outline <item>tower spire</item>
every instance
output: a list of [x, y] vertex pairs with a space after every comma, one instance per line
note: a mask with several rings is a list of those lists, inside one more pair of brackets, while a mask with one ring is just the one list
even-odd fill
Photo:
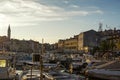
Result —
[[10, 41], [11, 35], [11, 30], [10, 25], [9, 23], [8, 29], [7, 36]]

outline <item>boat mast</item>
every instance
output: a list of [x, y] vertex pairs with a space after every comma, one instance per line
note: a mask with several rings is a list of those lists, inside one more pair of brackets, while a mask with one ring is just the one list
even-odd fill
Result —
[[5, 53], [5, 46], [3, 41], [2, 49], [2, 53]]
[[42, 44], [40, 57], [40, 80], [43, 80], [43, 73], [42, 75], [43, 71], [43, 62], [42, 58], [43, 52], [43, 47], [44, 39], [42, 39]]

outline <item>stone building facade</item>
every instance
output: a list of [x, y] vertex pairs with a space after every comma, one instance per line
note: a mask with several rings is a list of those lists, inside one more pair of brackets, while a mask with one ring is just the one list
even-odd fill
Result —
[[97, 44], [98, 37], [97, 32], [93, 30], [90, 30], [79, 34], [78, 39], [78, 49], [79, 51], [83, 51], [87, 52], [92, 49], [93, 49], [93, 47], [97, 46], [98, 42]]
[[64, 50], [64, 51], [77, 52], [82, 52], [80, 51], [84, 52], [82, 51], [87, 52], [95, 46], [97, 46], [97, 41], [98, 35], [97, 37], [97, 32], [93, 30], [88, 30], [90, 31], [83, 32], [78, 35], [77, 35], [72, 38], [67, 39], [63, 40], [59, 40], [58, 43], [58, 48]]
[[112, 29], [106, 30], [100, 33], [102, 34], [101, 41], [105, 41], [109, 44], [108, 46], [108, 48], [109, 46], [108, 51], [111, 51], [118, 52], [116, 51], [120, 52], [120, 30], [118, 29], [117, 31], [116, 28]]
[[78, 50], [78, 36], [74, 36], [73, 38], [66, 39], [64, 42], [64, 51], [70, 51], [74, 52]]

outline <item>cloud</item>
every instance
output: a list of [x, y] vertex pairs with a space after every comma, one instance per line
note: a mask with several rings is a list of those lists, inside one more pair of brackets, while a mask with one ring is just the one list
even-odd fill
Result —
[[70, 2], [67, 0], [62, 1], [66, 4], [68, 4]]
[[97, 10], [93, 12], [96, 13], [103, 14], [104, 12], [100, 10]]
[[77, 5], [71, 5], [71, 7], [75, 8], [79, 8], [79, 6]]
[[[90, 11], [84, 10], [70, 10], [66, 11], [64, 8], [53, 5], [52, 7], [52, 5], [50, 6], [43, 4], [39, 2], [37, 2], [34, 0], [3, 0], [1, 1], [0, 2], [0, 6], [1, 4], [0, 11], [0, 23], [24, 23], [25, 25], [25, 22], [28, 23], [32, 22], [39, 23], [39, 21], [51, 21], [60, 20], [69, 19], [70, 17], [79, 16], [86, 16], [92, 14], [103, 14], [103, 11], [99, 10], [94, 10]], [[79, 7], [76, 5], [75, 5], [71, 5], [75, 8]], [[65, 0], [65, 3], [67, 3], [69, 2]]]

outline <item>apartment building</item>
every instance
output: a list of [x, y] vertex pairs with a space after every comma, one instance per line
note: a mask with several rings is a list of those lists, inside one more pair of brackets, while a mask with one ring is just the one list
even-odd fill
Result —
[[96, 31], [92, 30], [88, 30], [90, 31], [83, 32], [79, 34], [78, 39], [78, 50], [81, 51], [89, 52], [92, 48], [93, 49], [94, 46], [97, 46], [98, 42], [97, 44], [98, 37], [99, 38]]
[[120, 51], [120, 30], [116, 30], [116, 28], [112, 29], [106, 30], [100, 33], [104, 36], [101, 37], [101, 41], [106, 41], [109, 45], [108, 44], [109, 49], [107, 50], [112, 51]]
[[63, 40], [59, 40], [58, 43], [58, 48], [63, 50], [66, 51], [74, 52], [79, 51], [79, 52], [82, 51], [87, 52], [95, 46], [97, 46], [97, 41], [98, 35], [97, 37], [97, 32], [93, 30], [88, 30], [90, 31], [83, 32], [78, 35], [75, 35], [75, 36], [68, 39]]
[[79, 35], [75, 36], [72, 38], [66, 39], [64, 42], [64, 50], [66, 51], [70, 51], [74, 52], [78, 50], [78, 36]]

